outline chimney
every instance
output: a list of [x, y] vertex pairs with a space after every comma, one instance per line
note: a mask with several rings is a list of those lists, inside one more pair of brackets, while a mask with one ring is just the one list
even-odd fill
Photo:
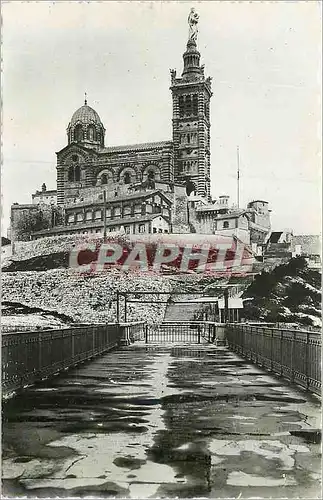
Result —
[[42, 192], [46, 192], [46, 188], [47, 190], [46, 185], [44, 182], [42, 185]]
[[219, 197], [219, 204], [222, 206], [227, 207], [228, 205], [229, 200], [229, 196], [227, 195], [222, 195], [220, 196]]

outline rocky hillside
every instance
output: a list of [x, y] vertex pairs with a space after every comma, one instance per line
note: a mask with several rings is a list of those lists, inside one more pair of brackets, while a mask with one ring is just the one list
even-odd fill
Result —
[[[277, 267], [271, 271], [264, 271], [253, 279], [251, 276], [229, 276], [218, 278], [190, 271], [185, 275], [172, 269], [164, 269], [163, 274], [145, 275], [134, 272], [126, 272], [113, 268], [101, 272], [92, 272], [84, 275], [68, 268], [69, 251], [80, 242], [74, 237], [50, 238], [25, 243], [2, 269], [2, 299], [5, 303], [4, 313], [5, 321], [9, 328], [12, 322], [16, 325], [29, 325], [41, 328], [46, 324], [55, 328], [59, 321], [68, 324], [75, 323], [112, 322], [117, 318], [117, 307], [115, 297], [116, 291], [132, 291], [138, 293], [130, 298], [139, 300], [127, 305], [127, 320], [153, 323], [161, 321], [164, 317], [166, 306], [161, 300], [161, 296], [153, 292], [166, 292], [163, 301], [168, 297], [170, 301], [178, 301], [177, 292], [198, 294], [203, 293], [209, 296], [217, 297], [223, 295], [218, 286], [228, 282], [236, 286], [230, 289], [233, 294], [244, 297], [244, 319], [257, 321], [295, 323], [302, 325], [320, 326], [321, 322], [321, 274], [316, 270], [309, 269], [304, 259], [299, 257]], [[152, 291], [149, 297], [153, 304], [144, 304], [138, 301], [144, 298], [139, 291]], [[124, 319], [124, 301], [120, 299], [120, 320]]]
[[[139, 276], [134, 273], [130, 276], [125, 273], [121, 273], [116, 270], [96, 274], [84, 275], [69, 269], [54, 269], [56, 270], [40, 271], [10, 272], [2, 274], [2, 300], [6, 303], [16, 304], [18, 310], [21, 305], [36, 309], [48, 315], [52, 313], [67, 316], [72, 322], [81, 323], [115, 322], [117, 316], [116, 291], [128, 291], [139, 292], [145, 290], [151, 291], [150, 300], [156, 302], [151, 304], [129, 303], [127, 309], [127, 321], [145, 321], [152, 322], [161, 321], [164, 315], [164, 305], [158, 303], [159, 297], [153, 293], [157, 291], [170, 292], [172, 285], [166, 277], [152, 276]], [[124, 301], [120, 299], [120, 320], [123, 321], [124, 307]], [[131, 298], [136, 298], [135, 294]]]
[[244, 293], [244, 319], [253, 320], [272, 322], [296, 323], [300, 325], [317, 326], [321, 326], [321, 272], [309, 269], [304, 258], [300, 257], [296, 257], [291, 259], [287, 264], [282, 264], [270, 272], [263, 272], [255, 277], [253, 282]]
[[55, 311], [48, 311], [45, 309], [34, 307], [30, 307], [19, 302], [3, 301], [2, 303], [1, 318], [1, 329], [2, 333], [10, 333], [18, 330], [22, 331], [50, 329], [54, 329], [69, 326], [71, 326], [74, 322], [73, 318]]

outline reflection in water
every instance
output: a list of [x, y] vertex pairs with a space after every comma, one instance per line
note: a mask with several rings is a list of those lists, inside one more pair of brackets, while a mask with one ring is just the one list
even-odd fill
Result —
[[109, 353], [61, 376], [28, 389], [20, 396], [4, 404], [3, 437], [3, 468], [5, 492], [35, 496], [66, 496], [175, 497], [209, 497], [213, 498], [263, 496], [279, 497], [282, 485], [286, 497], [316, 496], [320, 461], [317, 440], [305, 442], [304, 431], [320, 426], [313, 419], [319, 408], [296, 391], [279, 385], [278, 381], [261, 372], [225, 349], [206, 344], [196, 345], [156, 345], [135, 344], [126, 348]]

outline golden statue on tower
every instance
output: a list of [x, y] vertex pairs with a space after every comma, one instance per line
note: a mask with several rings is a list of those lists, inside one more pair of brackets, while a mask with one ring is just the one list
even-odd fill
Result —
[[193, 7], [191, 10], [188, 17], [189, 31], [189, 41], [192, 40], [196, 42], [197, 38], [198, 30], [198, 24], [199, 16]]

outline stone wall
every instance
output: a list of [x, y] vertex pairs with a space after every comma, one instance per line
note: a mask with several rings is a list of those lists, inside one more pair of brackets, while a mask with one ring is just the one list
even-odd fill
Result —
[[[53, 236], [25, 242], [21, 241], [16, 241], [14, 245], [14, 251], [13, 256], [14, 260], [24, 260], [28, 258], [60, 252], [69, 252], [76, 246], [92, 238], [90, 235], [78, 235]], [[98, 238], [93, 234], [93, 241]]]
[[173, 203], [172, 210], [172, 233], [187, 233], [191, 232], [188, 219], [187, 198], [185, 187], [175, 185], [172, 199]]
[[23, 204], [25, 205], [15, 204], [11, 206], [11, 241], [23, 240], [27, 241], [30, 239], [33, 232], [39, 230], [52, 227], [54, 225], [62, 222], [62, 212], [60, 208], [55, 205], [41, 203], [39, 204]]

